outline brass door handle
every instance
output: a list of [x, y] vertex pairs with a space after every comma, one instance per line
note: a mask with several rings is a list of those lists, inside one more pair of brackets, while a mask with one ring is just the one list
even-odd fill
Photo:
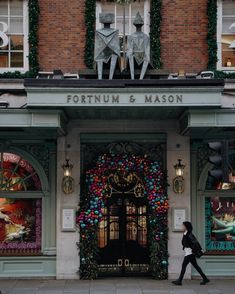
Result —
[[129, 266], [130, 264], [129, 259], [125, 259], [125, 266]]
[[118, 265], [119, 267], [123, 266], [123, 260], [122, 259], [118, 259]]

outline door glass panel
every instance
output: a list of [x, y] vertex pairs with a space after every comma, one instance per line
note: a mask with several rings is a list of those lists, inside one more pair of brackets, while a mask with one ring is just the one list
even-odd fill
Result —
[[110, 240], [118, 240], [119, 238], [119, 217], [117, 216], [110, 216], [110, 233], [109, 231], [110, 236]]
[[127, 241], [131, 240], [136, 241], [137, 239], [137, 230], [138, 230], [137, 228], [136, 217], [132, 216], [128, 217], [127, 216], [126, 232], [126, 237]]
[[98, 244], [99, 248], [105, 248], [103, 247], [107, 246], [107, 217], [103, 217], [105, 218], [99, 223], [98, 238]]
[[147, 247], [147, 217], [145, 216], [139, 216], [138, 223], [138, 241], [139, 245], [141, 245], [143, 247]]
[[136, 206], [132, 203], [131, 203], [127, 205], [126, 208], [126, 213], [129, 214], [135, 214], [136, 212]]

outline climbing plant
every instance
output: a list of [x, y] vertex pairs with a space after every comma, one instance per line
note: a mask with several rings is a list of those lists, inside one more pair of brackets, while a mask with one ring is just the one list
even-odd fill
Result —
[[86, 0], [85, 3], [85, 15], [86, 35], [86, 41], [84, 59], [85, 57], [85, 63], [88, 68], [91, 69], [93, 68], [94, 58], [94, 52], [95, 32], [96, 12], [96, 0]]
[[80, 241], [78, 245], [80, 257], [80, 275], [82, 279], [95, 279], [98, 275], [98, 264], [97, 260], [99, 255], [98, 247], [97, 232], [99, 223], [102, 219], [103, 215], [103, 209], [110, 194], [110, 189], [108, 181], [108, 174], [117, 172], [129, 174], [133, 172], [143, 175], [143, 179], [145, 188], [144, 196], [148, 200], [149, 208], [149, 226], [148, 235], [150, 255], [150, 272], [153, 277], [157, 279], [166, 279], [168, 271], [167, 246], [168, 227], [167, 222], [168, 202], [164, 187], [163, 179], [163, 175], [158, 162], [151, 161], [145, 156], [139, 156], [124, 154], [114, 155], [116, 154], [104, 154], [99, 157], [95, 167], [87, 171], [85, 181], [88, 188], [87, 192], [83, 197], [81, 204], [81, 208], [76, 219], [80, 230]]
[[152, 63], [154, 67], [158, 69], [162, 67], [161, 52], [161, 40], [160, 36], [161, 32], [161, 24], [162, 18], [161, 14], [162, 10], [162, 0], [152, 0], [151, 2], [150, 17], [150, 35], [151, 53]]
[[39, 70], [38, 55], [38, 27], [40, 11], [39, 6], [39, 0], [29, 0], [28, 4], [29, 26], [29, 33], [28, 37], [29, 47], [29, 56], [28, 54], [29, 62], [29, 71], [25, 73], [21, 73], [20, 71], [11, 72], [7, 72], [0, 74], [0, 78], [17, 78], [34, 77], [36, 76]]
[[217, 0], [208, 0], [207, 5], [208, 26], [207, 38], [208, 50], [208, 63], [207, 68], [210, 70], [214, 70], [216, 69], [217, 57], [217, 42], [216, 38], [217, 26]]

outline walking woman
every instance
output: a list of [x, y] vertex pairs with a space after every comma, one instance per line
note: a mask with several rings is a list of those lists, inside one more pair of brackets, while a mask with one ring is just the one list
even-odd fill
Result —
[[182, 240], [183, 249], [185, 252], [185, 256], [183, 261], [182, 266], [181, 272], [179, 278], [175, 281], [172, 282], [173, 284], [178, 285], [182, 285], [182, 281], [188, 264], [191, 263], [201, 276], [203, 280], [203, 281], [199, 284], [204, 285], [210, 282], [210, 281], [203, 272], [201, 268], [199, 266], [196, 259], [196, 256], [199, 257], [203, 254], [202, 249], [199, 243], [196, 238], [193, 234], [192, 232], [193, 228], [191, 223], [186, 221], [187, 222], [183, 222], [183, 226], [184, 232]]

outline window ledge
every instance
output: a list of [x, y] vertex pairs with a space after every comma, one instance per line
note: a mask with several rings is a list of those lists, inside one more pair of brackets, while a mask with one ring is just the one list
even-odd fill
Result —
[[7, 73], [5, 74], [10, 73], [19, 72], [23, 74], [27, 72], [29, 69], [25, 68], [0, 68], [0, 74]]

